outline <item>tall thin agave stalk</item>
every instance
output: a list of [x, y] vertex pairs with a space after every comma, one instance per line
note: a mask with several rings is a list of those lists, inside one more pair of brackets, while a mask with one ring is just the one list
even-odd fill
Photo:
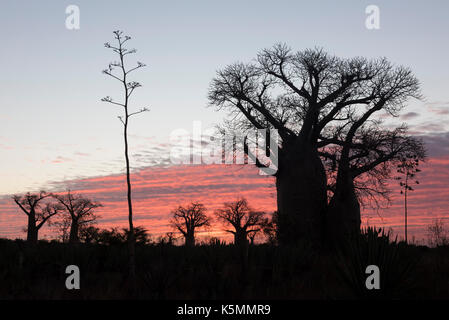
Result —
[[[141, 87], [141, 83], [134, 81], [129, 81], [128, 76], [133, 71], [145, 66], [145, 65], [139, 61], [135, 67], [127, 69], [125, 65], [125, 57], [136, 52], [135, 48], [130, 50], [124, 47], [124, 44], [132, 38], [124, 35], [122, 31], [115, 31], [113, 32], [117, 45], [112, 45], [109, 43], [105, 43], [105, 47], [112, 50], [119, 57], [119, 61], [111, 62], [107, 69], [103, 70], [103, 73], [113, 78], [121, 83], [123, 87], [123, 101], [117, 102], [108, 96], [102, 99], [102, 101], [116, 105], [123, 108], [124, 114], [117, 116], [123, 125], [124, 149], [126, 167], [127, 196], [129, 229], [128, 237], [129, 255], [129, 278], [132, 292], [135, 293], [136, 282], [135, 261], [135, 241], [133, 221], [132, 192], [130, 174], [129, 148], [128, 145], [128, 131], [129, 119], [133, 116], [150, 110], [146, 108], [142, 108], [138, 111], [134, 112], [129, 112], [129, 99], [135, 89]], [[117, 73], [113, 72], [118, 69]]]

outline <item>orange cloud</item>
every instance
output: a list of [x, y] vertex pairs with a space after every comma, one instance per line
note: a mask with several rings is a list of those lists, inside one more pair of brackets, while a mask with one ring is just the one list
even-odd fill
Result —
[[[252, 166], [234, 165], [191, 165], [189, 166], [176, 166], [165, 168], [148, 168], [132, 174], [134, 220], [136, 225], [144, 225], [154, 237], [172, 230], [169, 225], [170, 211], [180, 204], [186, 204], [192, 201], [199, 201], [205, 204], [210, 215], [225, 201], [231, 201], [240, 197], [246, 197], [255, 208], [271, 212], [275, 210], [275, 195], [273, 187], [274, 181], [273, 177], [258, 176], [258, 169]], [[116, 175], [68, 181], [59, 184], [62, 191], [68, 188], [103, 203], [104, 207], [97, 211], [101, 218], [98, 224], [102, 227], [127, 227], [127, 213], [125, 176], [121, 175]], [[19, 237], [24, 235], [21, 231], [26, 222], [25, 215], [21, 214], [10, 199], [2, 199], [1, 203], [3, 210], [0, 220], [0, 236]], [[211, 236], [228, 236], [216, 222], [206, 233]], [[51, 235], [51, 230], [45, 229], [41, 235]]]
[[[170, 211], [178, 205], [194, 201], [199, 201], [205, 204], [210, 214], [224, 202], [233, 200], [239, 197], [246, 197], [251, 205], [257, 209], [272, 213], [276, 208], [274, 177], [259, 176], [257, 167], [246, 165], [188, 165], [163, 168], [152, 167], [140, 170], [132, 175], [135, 225], [144, 225], [154, 237], [172, 230], [169, 225]], [[431, 158], [422, 168], [422, 172], [419, 177], [420, 183], [409, 196], [409, 234], [419, 239], [425, 238], [427, 225], [436, 217], [448, 218], [449, 190], [449, 157]], [[99, 227], [126, 227], [127, 223], [126, 187], [124, 174], [59, 182], [55, 185], [62, 191], [68, 188], [103, 203], [104, 207], [97, 211], [101, 217]], [[393, 229], [396, 234], [403, 235], [403, 199], [399, 193], [398, 181], [392, 181], [391, 186], [393, 191], [391, 207], [376, 212], [370, 209], [364, 209], [362, 221], [366, 224]], [[26, 223], [26, 216], [21, 213], [10, 198], [5, 198], [0, 201], [0, 236], [12, 238], [25, 236], [22, 230]], [[224, 233], [220, 224], [214, 223], [212, 227], [202, 234], [224, 237], [230, 239], [228, 234]], [[41, 232], [41, 236], [53, 237], [53, 231], [47, 228]]]

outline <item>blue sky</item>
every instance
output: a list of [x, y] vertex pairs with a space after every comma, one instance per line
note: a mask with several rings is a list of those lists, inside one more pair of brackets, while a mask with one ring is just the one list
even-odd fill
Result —
[[[120, 110], [99, 100], [104, 96], [118, 97], [121, 88], [114, 81], [100, 73], [114, 57], [102, 44], [112, 40], [112, 30], [121, 29], [134, 38], [129, 45], [139, 50], [134, 58], [149, 65], [134, 75], [143, 85], [133, 100], [134, 108], [148, 106], [152, 111], [132, 119], [131, 136], [135, 167], [152, 164], [151, 157], [160, 153], [171, 132], [179, 127], [192, 131], [192, 121], [199, 120], [207, 127], [219, 122], [224, 115], [206, 107], [208, 86], [217, 69], [238, 60], [251, 61], [259, 50], [282, 41], [297, 50], [319, 46], [336, 55], [345, 57], [358, 56], [376, 57], [385, 56], [395, 63], [410, 66], [421, 81], [425, 102], [411, 102], [407, 112], [415, 112], [420, 115], [409, 119], [410, 124], [421, 127], [422, 131], [437, 133], [448, 129], [447, 115], [430, 112], [431, 108], [448, 107], [449, 64], [448, 59], [449, 1], [439, 1], [197, 1], [5, 1], [0, 3], [0, 26], [2, 33], [0, 85], [1, 89], [0, 124], [0, 195], [47, 187], [49, 182], [88, 176], [105, 175], [121, 172], [123, 168], [121, 126], [117, 118]], [[365, 7], [371, 3], [380, 7], [380, 30], [365, 29]], [[65, 29], [66, 9], [71, 3], [80, 7], [80, 30]]]

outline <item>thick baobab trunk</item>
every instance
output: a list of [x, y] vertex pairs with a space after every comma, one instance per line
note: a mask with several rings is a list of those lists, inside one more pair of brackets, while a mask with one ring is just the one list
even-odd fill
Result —
[[69, 243], [78, 243], [79, 241], [79, 225], [77, 220], [72, 219], [69, 238]]
[[236, 230], [234, 234], [234, 244], [239, 257], [242, 270], [241, 277], [246, 280], [244, 280], [245, 282], [248, 278], [248, 256], [249, 244], [248, 242], [246, 230], [242, 228]]
[[187, 247], [191, 247], [195, 246], [195, 239], [194, 234], [187, 234], [185, 237], [185, 246]]
[[244, 247], [248, 246], [248, 242], [247, 235], [246, 231], [242, 229], [243, 230], [237, 230], [234, 235], [234, 244], [239, 247]]
[[360, 207], [352, 178], [340, 176], [337, 180], [337, 184], [335, 193], [330, 202], [326, 218], [326, 227], [328, 239], [331, 243], [335, 243], [356, 234], [360, 231], [361, 220]]
[[278, 235], [280, 243], [287, 245], [305, 241], [317, 246], [321, 246], [324, 213], [325, 213], [327, 203], [326, 188], [326, 176], [324, 167], [314, 146], [295, 143], [290, 145], [284, 145], [279, 158], [279, 169], [276, 178], [278, 217]]
[[38, 230], [36, 226], [36, 222], [35, 215], [32, 213], [31, 212], [28, 216], [27, 236], [27, 242], [32, 244], [36, 244], [38, 240]]

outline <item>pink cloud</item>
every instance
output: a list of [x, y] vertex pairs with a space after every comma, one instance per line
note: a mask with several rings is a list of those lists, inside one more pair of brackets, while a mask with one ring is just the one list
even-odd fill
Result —
[[[132, 175], [135, 224], [145, 226], [155, 237], [171, 230], [169, 226], [170, 211], [178, 205], [194, 201], [199, 201], [205, 204], [210, 214], [225, 201], [231, 201], [242, 196], [246, 197], [252, 206], [260, 210], [272, 212], [276, 209], [274, 178], [258, 175], [258, 169], [253, 166], [243, 165], [194, 165], [189, 166], [174, 166], [166, 168], [148, 168], [140, 170]], [[436, 217], [449, 218], [448, 206], [449, 202], [449, 156], [432, 158], [422, 167], [423, 170], [419, 177], [420, 183], [414, 192], [410, 193], [408, 210], [409, 214], [409, 233], [419, 239], [426, 237], [426, 227]], [[98, 225], [102, 227], [127, 226], [127, 216], [125, 178], [122, 174], [59, 182], [52, 185], [62, 192], [68, 188], [101, 202], [105, 205], [97, 212], [101, 217]], [[392, 229], [399, 235], [403, 235], [403, 203], [396, 180], [391, 183], [392, 195], [392, 204], [389, 208], [380, 210], [379, 215], [368, 208], [363, 213], [363, 223]], [[24, 237], [22, 230], [26, 223], [26, 216], [21, 213], [10, 198], [3, 198], [0, 202], [0, 237]], [[215, 223], [206, 233], [229, 238], [222, 230], [222, 226]], [[40, 234], [51, 236], [53, 232], [47, 228]]]

